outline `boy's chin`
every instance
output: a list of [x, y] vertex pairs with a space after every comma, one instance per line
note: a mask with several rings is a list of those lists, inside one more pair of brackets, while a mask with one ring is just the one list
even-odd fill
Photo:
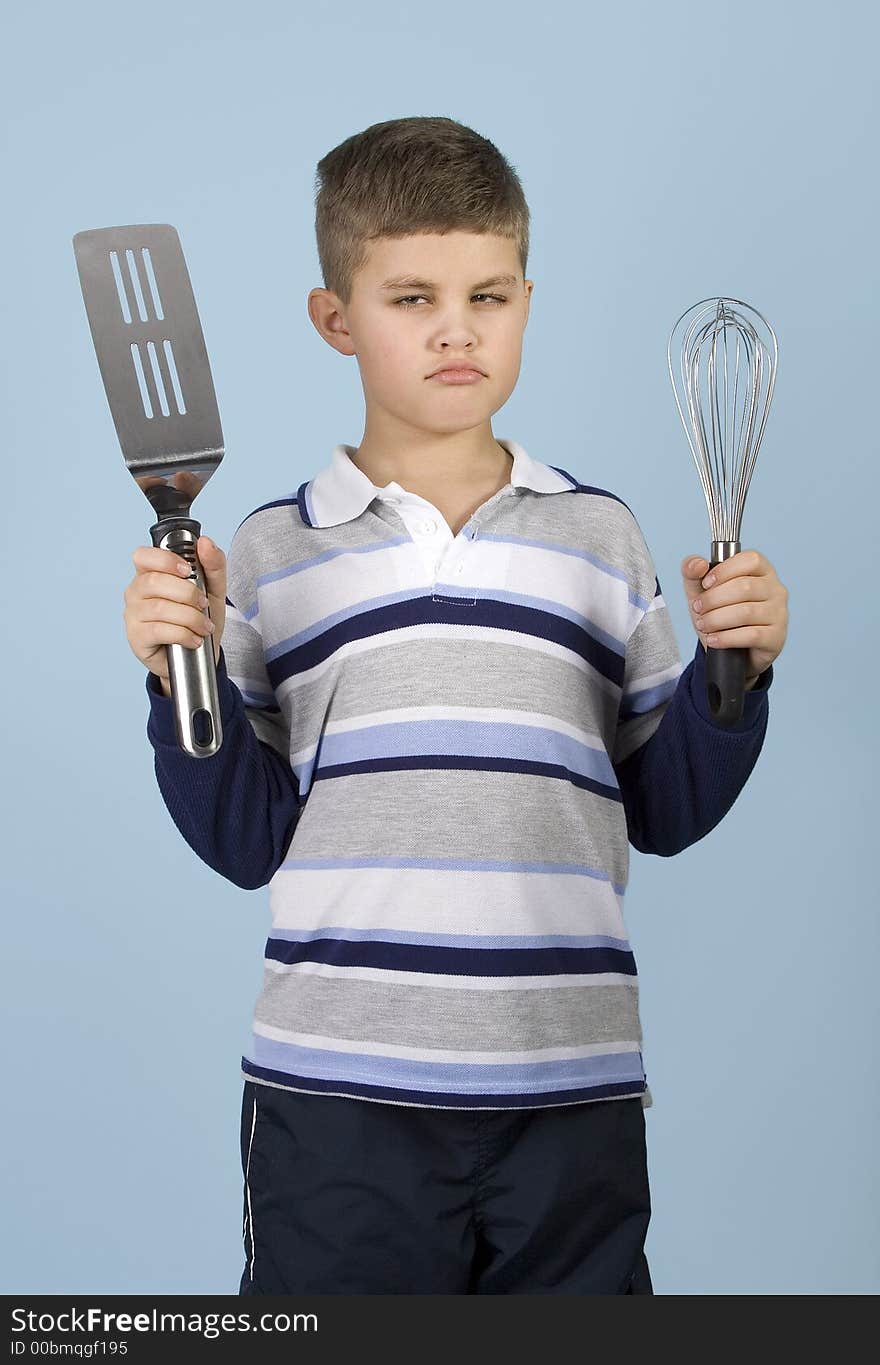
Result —
[[478, 412], [465, 412], [463, 408], [459, 413], [452, 411], [446, 413], [428, 412], [395, 412], [390, 414], [395, 420], [408, 426], [421, 437], [448, 436], [489, 428], [491, 414], [482, 409]]

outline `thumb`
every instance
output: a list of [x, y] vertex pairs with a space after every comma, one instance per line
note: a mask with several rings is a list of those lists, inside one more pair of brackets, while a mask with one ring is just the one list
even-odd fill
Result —
[[699, 596], [702, 589], [702, 580], [709, 570], [709, 563], [705, 558], [697, 556], [688, 556], [683, 560], [681, 568], [687, 599], [689, 604]]
[[209, 596], [219, 597], [221, 601], [225, 601], [226, 591], [226, 558], [222, 550], [208, 537], [203, 535], [198, 538], [197, 552], [203, 571]]

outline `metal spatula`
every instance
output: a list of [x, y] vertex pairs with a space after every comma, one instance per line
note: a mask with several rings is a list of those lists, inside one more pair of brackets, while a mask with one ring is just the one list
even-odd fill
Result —
[[[201, 526], [190, 515], [192, 501], [218, 466], [224, 454], [223, 437], [206, 347], [186, 263], [175, 227], [164, 223], [101, 228], [80, 232], [73, 239], [76, 262], [99, 367], [126, 464], [159, 518], [150, 529], [153, 545], [171, 550], [191, 564], [190, 578], [206, 596], [204, 576], [195, 550]], [[220, 750], [222, 735], [213, 642], [207, 637], [197, 649], [171, 643], [167, 648], [178, 743], [192, 757], [208, 757]]]

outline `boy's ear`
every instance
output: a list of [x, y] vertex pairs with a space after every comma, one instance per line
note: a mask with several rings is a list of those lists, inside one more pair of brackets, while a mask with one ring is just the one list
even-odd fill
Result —
[[316, 287], [310, 291], [307, 303], [309, 316], [315, 327], [326, 342], [341, 353], [347, 355], [354, 355], [354, 349], [343, 312], [343, 305], [337, 294], [323, 287]]

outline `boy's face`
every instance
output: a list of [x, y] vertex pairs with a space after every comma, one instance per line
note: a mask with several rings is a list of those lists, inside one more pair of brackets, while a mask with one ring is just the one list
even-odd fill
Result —
[[[309, 296], [309, 314], [324, 338], [341, 353], [357, 357], [370, 417], [379, 409], [417, 430], [444, 433], [478, 427], [506, 402], [517, 381], [533, 281], [523, 279], [516, 247], [510, 238], [456, 230], [445, 234], [423, 233], [401, 238], [382, 238], [370, 244], [368, 261], [355, 277], [348, 307], [331, 290], [313, 289]], [[454, 361], [480, 369], [484, 376], [472, 383], [449, 383], [429, 376], [441, 366]]]

